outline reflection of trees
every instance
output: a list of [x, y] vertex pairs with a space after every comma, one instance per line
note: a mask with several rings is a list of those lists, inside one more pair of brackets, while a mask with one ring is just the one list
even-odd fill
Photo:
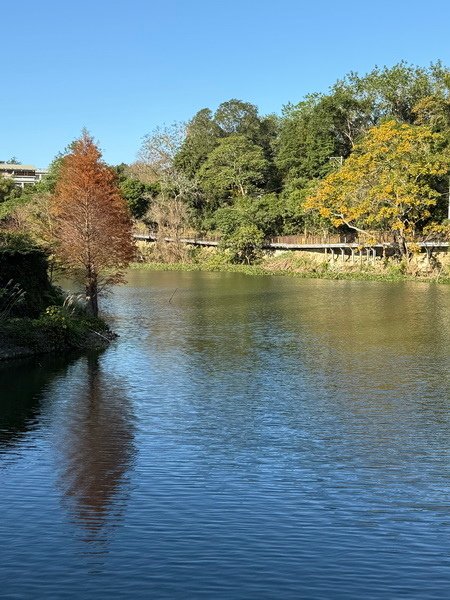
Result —
[[[178, 343], [185, 352], [176, 367], [184, 381], [183, 393], [198, 418], [179, 434], [187, 437], [181, 443], [205, 446], [205, 453], [237, 465], [241, 456], [257, 456], [270, 448], [281, 434], [291, 448], [313, 447], [318, 441], [308, 436], [329, 435], [344, 444], [355, 439], [355, 431], [364, 433], [360, 441], [374, 456], [386, 446], [386, 436], [393, 438], [420, 426], [421, 397], [434, 400], [425, 404], [427, 412], [434, 410], [438, 419], [444, 414], [438, 400], [447, 390], [449, 324], [448, 315], [448, 297], [445, 288], [426, 284], [394, 284], [354, 282], [301, 281], [273, 278], [241, 278], [232, 275], [228, 285], [225, 277], [211, 284], [204, 274], [197, 275], [188, 294], [175, 296], [173, 303], [180, 306], [176, 321]], [[398, 420], [408, 420], [413, 411], [417, 416], [417, 426], [410, 422], [411, 429], [398, 429]], [[322, 448], [334, 447], [328, 441]]]
[[411, 368], [417, 373], [417, 366], [424, 366], [424, 378], [428, 375], [427, 361], [431, 360], [440, 362], [448, 361], [447, 346], [450, 332], [448, 316], [448, 297], [445, 290], [429, 284], [387, 284], [355, 282], [305, 282], [305, 290], [308, 301], [296, 314], [288, 303], [281, 312], [283, 328], [297, 334], [306, 340], [301, 362], [313, 371], [320, 371], [325, 376], [338, 378], [349, 383], [358, 381], [363, 386], [397, 387], [411, 381]]
[[59, 374], [66, 372], [72, 362], [67, 356], [62, 357], [52, 356], [40, 356], [36, 358], [7, 362], [0, 367], [0, 453], [5, 449], [19, 442], [31, 431], [38, 426], [45, 389], [55, 378]]
[[83, 373], [79, 379], [77, 387], [69, 393], [68, 401], [64, 407], [59, 435], [60, 482], [68, 508], [74, 519], [88, 532], [87, 541], [102, 541], [101, 532], [106, 533], [104, 526], [120, 515], [123, 505], [126, 477], [132, 463], [134, 455], [133, 433], [134, 427], [130, 404], [124, 391], [110, 373], [103, 372], [98, 357], [89, 356], [82, 364]]
[[271, 344], [269, 339], [261, 338], [262, 330], [273, 317], [271, 310], [273, 299], [278, 294], [276, 282], [270, 277], [250, 277], [243, 275], [222, 273], [218, 274], [191, 273], [191, 284], [187, 298], [181, 294], [174, 297], [173, 304], [180, 304], [182, 312], [177, 314], [178, 344], [184, 344], [186, 352], [192, 355], [194, 359], [201, 355], [211, 366], [223, 370], [235, 370], [242, 366], [242, 362], [254, 365], [259, 359], [260, 342]]
[[[275, 359], [282, 361], [282, 352], [288, 336], [284, 330], [277, 328], [280, 321], [278, 298], [282, 295], [278, 288], [280, 279], [266, 277], [248, 277], [240, 275], [192, 273], [187, 294], [180, 293], [173, 298], [171, 311], [176, 317], [169, 341], [164, 350], [170, 355], [175, 344], [183, 349], [181, 359], [171, 365], [174, 382], [183, 381], [182, 395], [185, 402], [189, 402], [198, 418], [183, 425], [178, 434], [184, 437], [179, 444], [200, 447], [208, 459], [205, 463], [206, 469], [227, 463], [238, 464], [243, 452], [256, 458], [264, 442], [264, 415], [267, 409], [276, 414], [278, 407], [270, 403], [278, 388]], [[167, 361], [159, 356], [164, 368]]]

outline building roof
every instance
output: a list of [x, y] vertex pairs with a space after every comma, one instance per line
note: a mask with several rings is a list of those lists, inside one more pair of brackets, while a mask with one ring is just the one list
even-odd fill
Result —
[[37, 169], [35, 166], [31, 165], [14, 164], [8, 163], [4, 163], [0, 162], [0, 170], [21, 170], [32, 171], [36, 171]]

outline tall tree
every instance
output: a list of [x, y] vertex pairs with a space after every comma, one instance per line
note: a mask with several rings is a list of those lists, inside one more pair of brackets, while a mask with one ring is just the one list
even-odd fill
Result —
[[268, 167], [268, 163], [261, 147], [253, 143], [244, 136], [236, 134], [223, 139], [211, 153], [199, 172], [199, 178], [205, 189], [217, 198], [228, 198], [234, 196], [245, 196], [252, 193], [264, 182]]
[[210, 109], [205, 108], [196, 113], [196, 114], [188, 124], [186, 130], [186, 136], [175, 158], [175, 166], [184, 172], [188, 177], [194, 177], [201, 166], [207, 158], [209, 154], [217, 145], [223, 133], [219, 125], [215, 123], [212, 117], [212, 113]]
[[254, 142], [258, 142], [258, 138], [260, 133], [261, 122], [258, 115], [258, 110], [256, 106], [250, 103], [236, 99], [232, 99], [222, 103], [217, 109], [214, 116], [214, 121], [220, 128], [225, 135], [241, 134], [245, 136]]
[[138, 163], [145, 165], [151, 174], [157, 179], [163, 174], [169, 172], [174, 169], [174, 164], [175, 158], [180, 150], [186, 134], [186, 127], [184, 123], [175, 122], [168, 126], [158, 127], [144, 137], [143, 143], [138, 154]]
[[186, 132], [186, 126], [181, 123], [175, 123], [171, 126], [156, 129], [151, 133], [146, 135], [138, 156], [138, 162], [131, 166], [131, 172], [140, 180], [146, 183], [157, 183], [157, 195], [155, 199], [158, 215], [162, 213], [162, 207], [170, 205], [171, 199], [178, 203], [184, 203], [189, 211], [194, 215], [197, 209], [201, 206], [202, 202], [195, 177], [189, 177], [176, 161], [181, 149]]
[[329, 95], [315, 94], [307, 96], [305, 100], [296, 105], [287, 105], [284, 109], [284, 117], [282, 121], [277, 146], [276, 161], [286, 183], [297, 179], [310, 179], [323, 176], [333, 168], [329, 157], [347, 157], [362, 134], [373, 124], [371, 118], [371, 104], [366, 100], [357, 99], [352, 90], [343, 86], [336, 85]]
[[283, 118], [277, 143], [276, 162], [285, 182], [297, 179], [305, 180], [321, 176], [327, 173], [330, 168], [329, 157], [333, 155], [342, 155], [342, 149], [338, 147], [338, 143], [333, 133], [333, 122], [332, 115], [323, 108], [322, 95], [310, 95], [302, 102], [297, 105], [287, 105], [283, 110]]
[[358, 98], [364, 98], [371, 101], [374, 124], [384, 117], [393, 118], [399, 121], [412, 124], [415, 120], [414, 107], [421, 98], [431, 95], [436, 88], [440, 87], [443, 71], [439, 63], [426, 68], [414, 66], [403, 61], [391, 67], [380, 68], [376, 67], [370, 72], [362, 77], [354, 73], [347, 76], [346, 80], [350, 87]]
[[56, 222], [55, 232], [57, 243], [56, 251], [63, 263], [74, 277], [84, 285], [88, 304], [94, 316], [98, 316], [98, 297], [106, 286], [123, 281], [123, 271], [133, 256], [130, 215], [118, 188], [115, 174], [101, 159], [101, 153], [88, 133], [84, 130], [82, 136], [72, 144], [70, 153], [62, 159], [56, 188], [52, 198], [52, 212]]
[[239, 136], [246, 138], [248, 142], [261, 148], [268, 163], [265, 175], [264, 187], [269, 190], [278, 189], [281, 183], [274, 162], [274, 142], [277, 136], [279, 119], [275, 115], [271, 115], [261, 118], [255, 105], [237, 99], [233, 99], [221, 104], [213, 115], [212, 110], [205, 108], [198, 112], [188, 124], [186, 130], [186, 136], [174, 161], [175, 166], [189, 177], [193, 179], [200, 175], [200, 170], [215, 149], [221, 144], [225, 138]]
[[425, 126], [414, 126], [394, 121], [387, 121], [376, 127], [372, 128], [339, 170], [328, 175], [319, 185], [315, 193], [310, 196], [306, 203], [306, 208], [315, 209], [335, 226], [345, 225], [362, 233], [370, 233], [374, 230], [394, 232], [398, 240], [400, 252], [404, 255], [408, 254], [407, 242], [413, 240], [418, 229], [428, 224], [439, 195], [438, 191], [432, 185], [434, 177], [448, 172], [448, 161], [441, 151], [442, 137]]

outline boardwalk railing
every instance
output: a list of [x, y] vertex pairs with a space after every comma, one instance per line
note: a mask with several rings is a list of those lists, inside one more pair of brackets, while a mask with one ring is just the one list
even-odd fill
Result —
[[275, 236], [269, 239], [269, 243], [277, 244], [300, 245], [317, 245], [328, 244], [349, 243], [353, 243], [355, 240], [355, 236], [329, 235], [331, 234], [319, 235], [305, 234], [303, 235]]
[[[391, 233], [373, 232], [375, 234], [358, 236], [353, 234], [336, 234], [312, 235], [308, 234], [292, 236], [278, 236], [267, 239], [264, 244], [264, 248], [295, 250], [319, 249], [336, 248], [354, 248], [358, 247], [367, 248], [396, 247], [396, 241]], [[220, 236], [205, 236], [192, 231], [180, 232], [176, 237], [168, 236], [158, 236], [157, 232], [149, 231], [145, 233], [137, 233], [133, 236], [136, 240], [153, 242], [157, 241], [205, 246], [218, 246], [221, 240]], [[416, 244], [421, 247], [426, 248], [438, 247], [449, 248], [449, 242], [417, 239]]]
[[394, 243], [394, 238], [391, 233], [375, 232], [369, 232], [363, 235], [359, 235], [355, 232], [348, 232], [344, 234], [307, 234], [283, 236], [279, 236], [270, 238], [270, 243], [277, 244], [306, 245], [342, 244], [355, 244], [362, 245], [378, 243], [379, 244], [387, 244]]

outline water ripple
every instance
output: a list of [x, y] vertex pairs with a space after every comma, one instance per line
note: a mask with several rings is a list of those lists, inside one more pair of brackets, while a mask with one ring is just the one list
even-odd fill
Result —
[[128, 286], [116, 290], [106, 306], [121, 337], [104, 354], [32, 360], [0, 367], [0, 577], [2, 598], [90, 599], [131, 598], [310, 598], [314, 599], [447, 598], [450, 581], [450, 472], [449, 291], [445, 286], [296, 280], [223, 274], [131, 273]]

